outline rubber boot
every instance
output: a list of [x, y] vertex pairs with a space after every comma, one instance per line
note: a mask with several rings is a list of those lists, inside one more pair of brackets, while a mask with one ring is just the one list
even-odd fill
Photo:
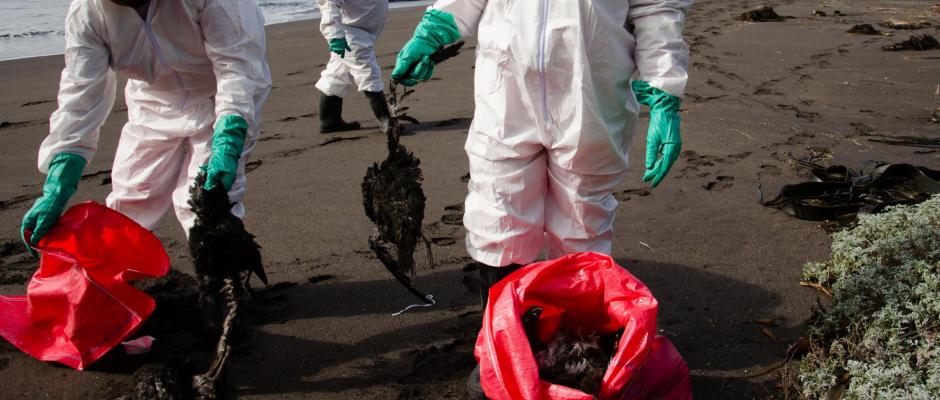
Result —
[[[489, 289], [498, 282], [513, 272], [514, 272], [523, 266], [516, 264], [500, 267], [493, 267], [477, 262], [480, 279], [480, 291], [481, 307], [485, 310], [488, 301]], [[480, 377], [480, 368], [478, 364], [471, 373], [467, 381], [467, 392], [469, 400], [483, 400], [487, 399], [482, 388]]]
[[344, 122], [341, 116], [342, 112], [343, 99], [338, 96], [332, 96], [321, 94], [320, 103], [319, 107], [320, 111], [321, 133], [329, 133], [356, 130], [360, 128], [359, 122]]
[[391, 116], [384, 92], [382, 91], [372, 92], [368, 91], [364, 91], [364, 93], [368, 99], [371, 108], [375, 116], [379, 123], [380, 128], [383, 133], [387, 133], [390, 127], [391, 120]]

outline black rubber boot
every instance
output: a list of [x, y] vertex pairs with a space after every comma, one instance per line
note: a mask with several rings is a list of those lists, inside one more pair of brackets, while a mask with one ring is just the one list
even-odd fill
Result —
[[[502, 267], [493, 267], [477, 262], [480, 279], [480, 296], [482, 309], [485, 309], [487, 304], [489, 292], [489, 288], [513, 272], [514, 272], [523, 266], [515, 264]], [[467, 379], [467, 392], [469, 400], [485, 400], [486, 398], [480, 380], [480, 368], [478, 364]]]
[[360, 128], [359, 122], [344, 122], [341, 116], [342, 112], [343, 99], [338, 96], [329, 96], [322, 93], [319, 106], [320, 110], [321, 133], [329, 133], [356, 130]]
[[517, 264], [513, 264], [502, 267], [492, 267], [478, 262], [478, 268], [480, 279], [480, 290], [481, 306], [484, 310], [486, 308], [489, 288], [513, 272], [521, 268], [523, 266]]
[[387, 102], [383, 91], [372, 92], [368, 91], [364, 91], [364, 93], [368, 99], [371, 108], [375, 116], [379, 123], [380, 128], [383, 133], [387, 133], [391, 122], [391, 116]]

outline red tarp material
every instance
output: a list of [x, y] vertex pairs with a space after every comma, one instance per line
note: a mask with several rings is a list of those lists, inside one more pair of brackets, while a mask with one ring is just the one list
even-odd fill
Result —
[[561, 327], [574, 331], [608, 334], [624, 328], [620, 342], [603, 379], [598, 399], [691, 399], [688, 369], [682, 357], [667, 339], [656, 335], [657, 302], [647, 287], [608, 256], [596, 253], [577, 253], [554, 260], [531, 264], [509, 275], [491, 288], [481, 330], [475, 346], [475, 355], [480, 365], [481, 384], [487, 397], [496, 400], [588, 400], [596, 397], [574, 389], [540, 380], [537, 365], [520, 318], [530, 307], [537, 306], [544, 308], [538, 324], [542, 342], [550, 342]]
[[156, 302], [146, 294], [130, 285], [128, 281], [163, 276], [169, 271], [169, 259], [160, 242], [153, 234], [127, 217], [100, 204], [89, 202], [73, 206], [59, 220], [56, 225], [36, 246], [41, 255], [40, 266], [29, 282], [26, 296], [0, 296], [0, 335], [24, 352], [42, 361], [55, 361], [81, 371], [133, 333], [154, 310]]

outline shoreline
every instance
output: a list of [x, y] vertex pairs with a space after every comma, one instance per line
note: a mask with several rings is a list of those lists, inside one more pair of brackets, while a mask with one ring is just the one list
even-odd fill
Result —
[[[433, 4], [434, 0], [416, 0], [414, 1], [409, 1], [393, 2], [389, 3], [389, 13], [398, 12], [409, 9]], [[29, 60], [40, 58], [63, 56], [64, 52], [60, 51], [55, 53], [35, 55], [15, 58], [5, 59], [0, 60], [0, 64], [10, 62]], [[266, 24], [265, 27], [266, 31], [280, 26], [319, 20], [320, 16], [305, 18], [289, 21]]]

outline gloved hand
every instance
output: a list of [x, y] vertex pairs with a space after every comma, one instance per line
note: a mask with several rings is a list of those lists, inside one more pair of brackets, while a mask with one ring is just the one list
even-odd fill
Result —
[[[30, 244], [36, 244], [55, 224], [61, 215], [69, 199], [75, 192], [82, 175], [83, 170], [87, 162], [81, 155], [70, 153], [62, 153], [55, 156], [50, 163], [47, 177], [43, 189], [42, 195], [24, 216], [21, 227], [21, 237], [30, 253], [35, 255]], [[30, 237], [26, 238], [29, 232]]]
[[431, 79], [435, 65], [430, 56], [445, 46], [460, 39], [460, 33], [453, 16], [447, 12], [431, 9], [426, 11], [422, 20], [416, 28], [412, 37], [404, 46], [397, 56], [396, 65], [391, 75], [392, 79], [406, 86], [414, 86], [417, 82]]
[[345, 38], [339, 38], [335, 39], [331, 39], [328, 41], [331, 52], [338, 54], [343, 59], [346, 51], [350, 51], [352, 50], [349, 46]]
[[210, 157], [206, 168], [207, 172], [207, 177], [204, 188], [210, 190], [220, 183], [226, 191], [230, 190], [235, 180], [239, 161], [241, 157], [248, 130], [248, 123], [244, 118], [238, 115], [226, 115], [218, 118], [215, 125]]
[[647, 182], [652, 181], [652, 186], [656, 187], [666, 176], [668, 172], [678, 158], [681, 148], [680, 124], [681, 120], [678, 113], [681, 103], [681, 99], [651, 86], [646, 81], [632, 81], [632, 87], [639, 103], [650, 106], [650, 120], [647, 139], [645, 171], [643, 181]]

